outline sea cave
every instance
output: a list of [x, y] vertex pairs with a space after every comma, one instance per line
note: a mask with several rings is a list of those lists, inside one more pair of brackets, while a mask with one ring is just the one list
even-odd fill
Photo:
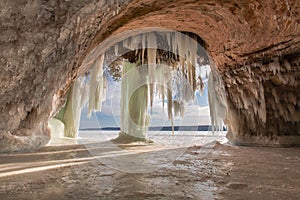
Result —
[[[241, 0], [231, 1], [209, 0], [196, 1], [188, 0], [72, 0], [35, 0], [17, 1], [2, 0], [0, 4], [0, 61], [1, 65], [0, 82], [0, 199], [230, 199], [299, 199], [300, 156], [300, 2], [296, 0]], [[205, 101], [203, 105], [199, 105], [199, 99]]]

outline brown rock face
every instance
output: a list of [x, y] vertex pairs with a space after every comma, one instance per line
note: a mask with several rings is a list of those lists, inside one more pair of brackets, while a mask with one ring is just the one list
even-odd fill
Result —
[[156, 27], [192, 32], [198, 35], [204, 40], [207, 51], [215, 63], [224, 82], [228, 101], [228, 111], [227, 122], [229, 130], [228, 136], [231, 141], [238, 144], [299, 144], [300, 128], [300, 69], [300, 4], [298, 0], [289, 0], [285, 1], [277, 0], [251, 0], [231, 1], [209, 0], [198, 1], [186, 0], [171, 1], [145, 0], [117, 1], [120, 3], [108, 4], [104, 1], [84, 0], [63, 1], [53, 0], [16, 1], [4, 0], [0, 2], [0, 41], [1, 45], [0, 54], [0, 152], [9, 151], [35, 149], [46, 144], [50, 137], [47, 127], [47, 121], [56, 110], [63, 100], [65, 93], [79, 73], [83, 73], [86, 69], [81, 67], [82, 62], [95, 46], [109, 44], [104, 42], [113, 39], [116, 34], [137, 28]]
[[254, 145], [284, 145], [299, 144], [299, 139], [300, 127], [300, 118], [299, 104], [300, 96], [299, 89], [300, 83], [299, 79], [300, 75], [299, 67], [300, 61], [300, 54], [286, 56], [276, 57], [242, 66], [238, 68], [226, 71], [223, 77], [228, 95], [228, 119], [227, 117], [229, 131], [227, 136], [229, 140], [237, 144]]

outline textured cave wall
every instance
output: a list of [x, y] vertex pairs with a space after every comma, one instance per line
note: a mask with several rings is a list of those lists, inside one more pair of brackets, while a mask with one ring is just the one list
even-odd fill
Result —
[[[300, 127], [299, 122], [299, 64], [300, 42], [300, 4], [298, 0], [245, 0], [235, 1], [205, 0], [201, 1], [183, 0], [172, 1], [144, 0], [119, 1], [120, 5], [107, 3], [101, 0], [51, 0], [47, 1], [39, 0], [2, 0], [0, 4], [0, 66], [0, 152], [29, 149], [34, 149], [46, 144], [50, 137], [47, 127], [48, 118], [56, 112], [58, 106], [62, 104], [66, 92], [78, 74], [87, 70], [80, 67], [82, 62], [92, 49], [105, 40], [111, 38], [118, 33], [137, 28], [158, 27], [197, 33], [205, 42], [205, 47], [216, 65], [224, 81], [228, 100], [228, 115], [229, 139], [238, 144], [276, 144], [280, 143], [278, 136], [299, 136]], [[295, 143], [295, 139], [281, 143]]]
[[242, 145], [299, 145], [300, 127], [300, 54], [294, 54], [292, 55], [275, 57], [245, 65], [226, 71], [223, 78], [228, 95], [227, 99], [228, 107], [228, 137], [231, 142]]
[[77, 75], [77, 71], [80, 65], [78, 62], [86, 49], [87, 44], [99, 30], [103, 23], [112, 17], [115, 5], [108, 4], [104, 1], [80, 0], [67, 1], [55, 0], [49, 0], [45, 1], [41, 0], [2, 0], [0, 4], [0, 62], [1, 66], [0, 77], [0, 152], [35, 149], [47, 144], [50, 138], [50, 134], [47, 125], [49, 118], [64, 101], [64, 95], [74, 80]]

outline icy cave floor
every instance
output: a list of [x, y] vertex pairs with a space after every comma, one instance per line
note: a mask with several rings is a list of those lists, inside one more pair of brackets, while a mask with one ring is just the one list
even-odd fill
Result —
[[177, 133], [173, 136], [169, 133], [159, 132], [148, 135], [155, 142], [151, 144], [136, 143], [129, 145], [117, 146], [112, 144], [109, 140], [117, 136], [116, 132], [106, 133], [99, 139], [97, 131], [80, 133], [81, 139], [76, 142], [82, 144], [71, 144], [75, 140], [58, 140], [37, 152], [5, 154], [0, 155], [0, 199], [129, 199], [241, 199], [300, 199], [300, 148], [284, 148], [242, 147], [230, 146], [224, 143], [224, 134], [211, 135], [207, 132], [187, 132]]

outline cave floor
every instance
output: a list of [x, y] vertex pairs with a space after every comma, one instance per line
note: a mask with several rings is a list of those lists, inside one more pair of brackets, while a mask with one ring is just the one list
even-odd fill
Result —
[[[222, 136], [210, 137], [208, 143], [197, 145], [205, 136], [199, 136], [192, 143], [177, 145], [156, 142], [162, 141], [163, 135], [155, 135], [153, 144], [143, 144], [139, 143], [115, 147], [108, 141], [99, 141], [80, 144], [67, 144], [63, 145], [53, 144], [35, 152], [4, 154], [0, 155], [0, 199], [129, 199], [239, 199], [300, 199], [300, 148], [282, 148], [242, 147], [232, 146], [222, 143]], [[184, 141], [175, 135], [165, 141], [175, 140]]]

